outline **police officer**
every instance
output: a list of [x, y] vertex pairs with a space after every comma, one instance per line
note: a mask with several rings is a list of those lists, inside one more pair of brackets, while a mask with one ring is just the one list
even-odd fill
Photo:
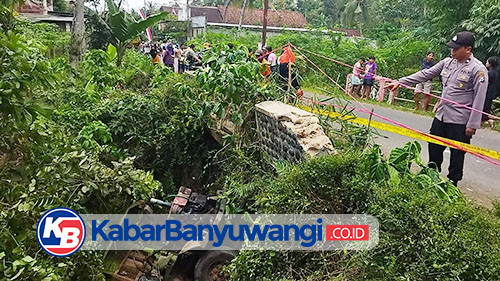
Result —
[[[432, 67], [403, 78], [398, 81], [387, 86], [388, 90], [396, 90], [401, 84], [410, 85], [424, 82], [441, 75], [443, 87], [442, 97], [473, 108], [482, 111], [485, 101], [488, 83], [487, 69], [479, 60], [474, 57], [472, 52], [475, 40], [473, 34], [469, 32], [459, 32], [447, 45], [451, 50], [451, 57], [444, 59]], [[472, 137], [481, 126], [481, 113], [442, 100], [438, 108], [430, 130], [430, 134], [455, 140], [469, 144]], [[457, 149], [451, 149], [451, 154], [448, 178], [456, 185], [462, 178], [465, 152]], [[433, 167], [441, 171], [441, 165], [443, 161], [443, 153], [446, 147], [429, 142], [429, 167]]]

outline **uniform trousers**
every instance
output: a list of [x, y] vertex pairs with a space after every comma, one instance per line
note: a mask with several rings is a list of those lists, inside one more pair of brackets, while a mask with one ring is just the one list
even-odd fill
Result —
[[[466, 125], [458, 124], [446, 123], [434, 118], [430, 131], [430, 134], [470, 144], [471, 138], [465, 134], [466, 129]], [[465, 152], [457, 149], [451, 149], [451, 154], [448, 178], [455, 183], [463, 179], [463, 169], [465, 156]], [[429, 167], [436, 168], [440, 171], [443, 160], [443, 154], [446, 147], [437, 144], [429, 143], [428, 147], [429, 149]]]

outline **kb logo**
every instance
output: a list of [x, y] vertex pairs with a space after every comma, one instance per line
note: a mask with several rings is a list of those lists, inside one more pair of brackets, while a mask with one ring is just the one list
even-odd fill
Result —
[[55, 208], [46, 212], [39, 221], [37, 227], [37, 238], [40, 245], [45, 251], [54, 256], [63, 257], [68, 256], [74, 253], [82, 246], [85, 239], [85, 225], [82, 218], [77, 213], [70, 209], [66, 208]]

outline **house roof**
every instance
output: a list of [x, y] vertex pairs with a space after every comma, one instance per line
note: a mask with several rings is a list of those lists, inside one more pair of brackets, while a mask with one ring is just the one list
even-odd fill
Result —
[[[222, 5], [217, 7], [203, 6], [191, 6], [191, 17], [202, 16], [206, 16], [207, 23], [222, 24], [226, 24], [230, 25], [239, 24], [239, 19], [241, 12], [241, 8], [230, 6], [228, 8], [226, 16], [226, 21], [223, 20], [223, 16], [225, 8]], [[301, 12], [280, 10], [268, 10], [268, 27], [306, 28], [307, 21]], [[248, 8], [246, 12], [242, 24], [248, 26], [261, 26], [263, 17], [263, 9], [256, 9]], [[360, 30], [350, 29], [334, 29], [334, 31], [343, 33], [347, 36], [353, 36], [362, 37]], [[162, 6], [160, 11], [166, 11], [173, 15], [177, 15], [181, 7]]]
[[47, 22], [51, 23], [58, 22], [63, 22], [72, 23], [74, 17], [70, 16], [63, 16], [48, 14], [47, 15], [40, 13], [22, 13], [23, 16], [27, 19], [33, 22]]
[[41, 14], [44, 12], [44, 8], [42, 4], [43, 3], [38, 3], [33, 1], [27, 0], [28, 1], [24, 1], [23, 5], [19, 7], [18, 11], [21, 13], [28, 13]]
[[[208, 22], [212, 22], [221, 23], [222, 21], [222, 17], [217, 7], [203, 6], [190, 6], [191, 10], [191, 15], [192, 17], [201, 16], [205, 16], [207, 21]], [[172, 15], [177, 15], [179, 11], [181, 8], [179, 7], [163, 6], [159, 9], [162, 11], [166, 11], [170, 13]]]
[[[268, 17], [267, 15], [268, 26], [283, 27], [299, 28], [303, 28], [307, 25], [307, 21], [302, 13], [294, 11], [278, 10], [268, 10]], [[243, 20], [243, 25], [262, 25], [264, 9], [258, 9], [248, 8], [245, 13]], [[223, 23], [238, 24], [242, 8], [232, 6], [228, 6], [226, 14], [226, 21]], [[224, 16], [224, 6], [218, 6], [218, 8], [222, 17]]]
[[362, 32], [361, 34], [360, 30], [352, 29], [338, 28], [332, 29], [335, 31], [341, 32], [345, 34], [346, 36], [351, 37], [363, 37]]
[[208, 22], [222, 22], [222, 17], [217, 7], [197, 6], [191, 6], [191, 16], [195, 17], [196, 16], [206, 16], [207, 23]]
[[[238, 24], [242, 8], [228, 6], [225, 23], [223, 20], [224, 6], [213, 7], [205, 6], [190, 6], [191, 10], [191, 17], [200, 16], [206, 16], [207, 22], [216, 23], [221, 23]], [[285, 27], [291, 27], [302, 28], [307, 25], [307, 21], [303, 15], [299, 12], [282, 10], [278, 11], [268, 10], [268, 26]], [[263, 9], [256, 9], [248, 8], [245, 13], [245, 16], [243, 20], [243, 25], [262, 25], [263, 13]], [[173, 15], [176, 15], [180, 9], [179, 7], [163, 6], [162, 5], [161, 10], [166, 11]]]

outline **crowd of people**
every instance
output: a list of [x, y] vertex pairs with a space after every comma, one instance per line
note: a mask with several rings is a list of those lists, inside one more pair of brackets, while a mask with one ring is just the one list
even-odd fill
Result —
[[[303, 94], [297, 76], [297, 71], [295, 65], [295, 56], [290, 46], [280, 49], [279, 57], [270, 45], [257, 50], [249, 49], [248, 58], [257, 60], [261, 66], [261, 75], [267, 79], [271, 77], [277, 77], [284, 90], [293, 87], [300, 98]], [[202, 51], [196, 51], [194, 45], [179, 44], [169, 40], [160, 44], [156, 43], [151, 43], [141, 44], [140, 48], [142, 52], [149, 55], [154, 64], [162, 63], [177, 73], [182, 73], [186, 71], [191, 70], [202, 65], [203, 53], [212, 46], [208, 43], [205, 43]], [[362, 99], [368, 99], [377, 74], [377, 66], [375, 56], [370, 56], [367, 61], [362, 57], [355, 63], [350, 80], [352, 86], [350, 89], [350, 95]], [[488, 71], [488, 88], [483, 111], [489, 113], [491, 109], [493, 101], [500, 93], [499, 78], [500, 57], [489, 57], [485, 64]], [[416, 84], [414, 91], [414, 96], [415, 110], [421, 110], [428, 111], [431, 103], [431, 96], [429, 95], [432, 91], [433, 79]], [[421, 70], [429, 69], [436, 65], [434, 59], [435, 53], [430, 50], [422, 60]], [[227, 46], [229, 51], [228, 56], [233, 56], [234, 45], [230, 43]], [[432, 110], [436, 112], [441, 100], [437, 100]], [[493, 122], [484, 114], [483, 121], [491, 123]], [[440, 74], [438, 78], [440, 82], [443, 81]], [[420, 102], [420, 96], [422, 96], [422, 105]], [[225, 51], [220, 55], [225, 55]]]
[[[177, 73], [183, 73], [183, 72], [194, 68], [201, 65], [202, 61], [203, 52], [196, 52], [193, 44], [186, 46], [186, 44], [178, 44], [169, 40], [160, 44], [158, 43], [148, 43], [140, 45], [140, 50], [151, 57], [153, 64], [157, 64], [162, 63]], [[205, 45], [205, 49], [209, 47], [209, 45]]]
[[283, 90], [287, 91], [293, 88], [297, 97], [300, 98], [304, 95], [299, 82], [297, 70], [295, 63], [295, 55], [290, 46], [280, 49], [280, 54], [278, 57], [271, 46], [268, 46], [256, 51], [254, 54], [252, 50], [249, 51], [249, 58], [255, 57], [261, 66], [261, 74], [264, 78], [268, 79], [275, 77]]
[[[282, 49], [278, 57], [272, 47], [268, 46], [257, 50], [249, 49], [248, 60], [255, 60], [259, 62], [261, 66], [261, 75], [266, 79], [271, 79], [271, 77], [277, 77], [278, 81], [284, 90], [290, 88], [294, 89], [298, 97], [302, 97], [303, 93], [300, 86], [297, 76], [297, 71], [295, 65], [295, 56], [290, 46]], [[205, 43], [202, 51], [196, 51], [193, 44], [187, 47], [185, 44], [179, 44], [169, 40], [160, 44], [156, 43], [148, 43], [139, 45], [140, 49], [144, 54], [149, 55], [154, 65], [162, 63], [177, 73], [182, 73], [193, 69], [202, 66], [202, 60], [204, 52], [212, 47], [209, 43]], [[234, 45], [230, 43], [227, 46], [228, 52], [222, 50], [221, 55], [227, 55], [231, 61], [234, 56], [232, 50], [234, 50]]]
[[[205, 43], [202, 51], [197, 52], [194, 45], [179, 44], [169, 40], [160, 44], [156, 43], [141, 44], [140, 48], [142, 52], [149, 55], [154, 64], [162, 63], [177, 73], [181, 73], [195, 68], [201, 66], [202, 62], [203, 53], [212, 46], [208, 43]], [[275, 73], [281, 83], [282, 87], [287, 89], [291, 86], [295, 89], [299, 97], [303, 95], [297, 76], [297, 72], [295, 66], [295, 56], [290, 47], [282, 48], [278, 57], [271, 46], [267, 46], [255, 51], [249, 49], [248, 58], [257, 60], [261, 65], [261, 75], [266, 78], [270, 77]], [[355, 63], [350, 80], [352, 86], [350, 90], [350, 95], [359, 98], [368, 99], [377, 73], [377, 66], [375, 56], [370, 56], [367, 61], [362, 57]], [[500, 91], [498, 74], [500, 63], [500, 58], [496, 57], [490, 57], [486, 62], [486, 66], [488, 70], [488, 89], [483, 112], [484, 111], [488, 113], [491, 111], [492, 102], [498, 95]], [[431, 103], [431, 95], [433, 79], [417, 84], [414, 91], [414, 96], [415, 110], [421, 110], [428, 111]], [[429, 51], [423, 59], [421, 69], [424, 70], [429, 69], [436, 65], [434, 58], [434, 52]], [[433, 111], [436, 112], [440, 102], [438, 99], [433, 107]], [[231, 52], [234, 48], [234, 45], [230, 43], [227, 47]], [[485, 115], [483, 121], [491, 123], [492, 121]], [[420, 103], [420, 96], [422, 96], [422, 106]], [[229, 56], [234, 55], [229, 51]], [[440, 82], [442, 76], [438, 76]]]

